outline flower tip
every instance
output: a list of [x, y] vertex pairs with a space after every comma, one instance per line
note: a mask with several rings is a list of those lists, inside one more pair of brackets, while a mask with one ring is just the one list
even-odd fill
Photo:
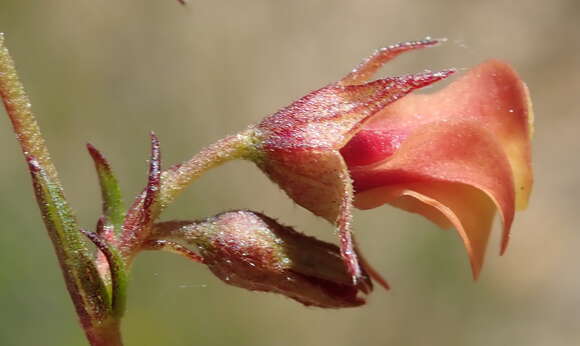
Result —
[[437, 75], [443, 77], [441, 78], [445, 78], [457, 72], [457, 69], [455, 68], [448, 68], [435, 73], [434, 75]]
[[449, 40], [445, 37], [438, 38], [434, 38], [430, 36], [426, 36], [423, 40], [419, 41], [422, 45], [422, 46], [427, 48], [439, 46], [439, 45], [444, 43], [448, 41]]
[[420, 40], [413, 40], [401, 42], [394, 44], [388, 45], [380, 50], [395, 51], [405, 51], [417, 49], [422, 48], [427, 48], [436, 46], [446, 41], [446, 38], [433, 38], [427, 35], [424, 39]]
[[369, 57], [356, 67], [348, 74], [337, 83], [340, 85], [346, 86], [351, 85], [358, 85], [367, 82], [384, 64], [402, 54], [408, 52], [420, 49], [436, 46], [446, 41], [446, 39], [434, 39], [428, 36], [421, 40], [407, 41], [385, 46], [377, 50]]
[[352, 278], [352, 285], [365, 294], [369, 294], [373, 291], [373, 287], [372, 282], [369, 277], [363, 276], [362, 274], [359, 276], [354, 275], [350, 278]]
[[152, 131], [150, 132], [151, 146], [151, 150], [150, 169], [150, 173], [157, 173], [159, 172], [155, 172], [160, 169], [160, 143], [159, 139], [156, 134]]
[[[399, 77], [395, 77], [396, 83], [406, 86], [412, 90], [422, 88], [447, 78], [453, 74], [457, 71], [454, 67], [434, 72], [430, 70], [426, 70], [418, 73], [405, 75]], [[384, 80], [389, 82], [393, 78], [388, 78]]]
[[472, 273], [473, 281], [476, 282], [477, 282], [480, 276], [481, 268], [473, 268], [472, 266]]
[[87, 142], [86, 145], [87, 150], [88, 150], [90, 155], [94, 158], [99, 158], [97, 157], [103, 156], [101, 154], [95, 146], [90, 143]]
[[99, 170], [98, 166], [99, 167], [105, 168], [106, 170], [110, 171], [109, 163], [108, 162], [103, 154], [95, 147], [90, 143], [86, 143], [86, 147], [90, 155], [97, 166], [97, 171]]
[[[390, 286], [384, 277], [368, 262], [364, 256], [359, 252], [358, 254], [359, 260], [363, 269], [367, 274], [369, 278], [373, 280], [386, 290], [390, 290]], [[369, 280], [369, 282], [373, 282], [371, 281]]]
[[159, 168], [160, 162], [160, 143], [159, 139], [156, 134], [152, 131], [150, 133], [151, 147], [150, 170], [152, 171], [156, 169], [158, 170]]
[[506, 252], [509, 244], [510, 236], [509, 230], [505, 230], [507, 231], [504, 231], [504, 234], [502, 238], [500, 249], [500, 256], [503, 256]]
[[484, 255], [482, 254], [473, 253], [472, 251], [473, 250], [468, 248], [467, 250], [472, 273], [472, 277], [474, 282], [478, 281], [479, 278], [483, 267], [484, 259]]
[[425, 77], [427, 78], [431, 78], [437, 81], [444, 79], [452, 75], [457, 72], [457, 68], [449, 68], [434, 72], [428, 70], [424, 72]]

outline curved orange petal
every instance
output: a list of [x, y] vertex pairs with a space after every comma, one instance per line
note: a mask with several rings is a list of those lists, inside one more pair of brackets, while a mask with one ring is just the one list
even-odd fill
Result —
[[[532, 133], [533, 114], [527, 87], [512, 68], [507, 64], [497, 60], [490, 60], [477, 66], [442, 90], [433, 94], [412, 94], [390, 105], [377, 114], [364, 125], [363, 131], [373, 131], [390, 132], [394, 142], [390, 144], [396, 146], [417, 128], [434, 121], [467, 120], [477, 122], [480, 127], [487, 130], [495, 136], [506, 152], [512, 169], [516, 190], [517, 208], [522, 210], [526, 207], [533, 183], [530, 154], [530, 141]], [[363, 132], [356, 135], [364, 136]]]
[[[381, 204], [394, 202], [393, 191], [412, 190], [419, 194], [415, 195], [403, 193], [435, 208], [438, 213], [431, 208], [419, 208], [414, 204], [403, 201], [394, 204], [405, 209], [421, 213], [441, 226], [448, 226], [441, 219], [440, 212], [462, 233], [471, 254], [475, 274], [480, 264], [488, 237], [480, 235], [490, 230], [489, 214], [481, 198], [462, 192], [457, 194], [455, 185], [463, 185], [480, 191], [492, 201], [500, 212], [504, 229], [502, 244], [502, 253], [507, 246], [509, 233], [515, 210], [515, 193], [511, 168], [505, 152], [498, 141], [494, 139], [488, 131], [480, 127], [475, 121], [443, 121], [428, 124], [419, 128], [405, 140], [397, 151], [388, 159], [374, 164], [350, 168], [355, 190], [355, 206], [364, 209], [375, 207]], [[477, 224], [477, 229], [466, 225]], [[478, 224], [476, 215], [482, 217]], [[381, 197], [381, 193], [387, 193], [386, 197]]]
[[495, 211], [495, 206], [488, 196], [480, 190], [468, 185], [456, 183], [434, 183], [430, 182], [389, 186], [370, 190], [357, 195], [356, 206], [362, 209], [369, 209], [387, 203], [405, 210], [423, 215], [443, 228], [455, 227], [463, 241], [469, 257], [474, 279], [478, 278], [482, 266]]

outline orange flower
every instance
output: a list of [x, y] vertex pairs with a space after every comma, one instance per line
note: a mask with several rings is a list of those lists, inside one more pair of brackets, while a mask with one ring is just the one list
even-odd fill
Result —
[[354, 182], [356, 194], [355, 206], [366, 210], [387, 203], [423, 215], [443, 228], [454, 226], [462, 237], [470, 258], [474, 277], [478, 276], [482, 263], [495, 209], [500, 213], [504, 229], [501, 252], [506, 250], [515, 208], [525, 208], [532, 186], [532, 174], [530, 161], [531, 109], [526, 86], [508, 65], [494, 59], [478, 66], [440, 92], [428, 95], [410, 95], [375, 114], [341, 150]]
[[528, 199], [532, 182], [530, 161], [531, 107], [526, 86], [507, 64], [493, 60], [480, 65], [441, 91], [430, 95], [405, 95], [447, 77], [455, 71], [430, 72], [387, 78], [365, 83], [385, 62], [405, 51], [436, 45], [438, 40], [427, 40], [402, 43], [378, 51], [340, 81], [313, 92], [265, 119], [256, 127], [263, 156], [256, 160], [259, 166], [299, 204], [337, 226], [340, 239], [341, 253], [354, 280], [362, 275], [350, 231], [352, 205], [362, 209], [374, 208], [386, 203], [423, 215], [443, 227], [454, 226], [459, 231], [470, 256], [474, 277], [479, 275], [495, 209], [499, 210], [504, 225], [503, 252], [506, 247], [515, 207], [524, 208]]

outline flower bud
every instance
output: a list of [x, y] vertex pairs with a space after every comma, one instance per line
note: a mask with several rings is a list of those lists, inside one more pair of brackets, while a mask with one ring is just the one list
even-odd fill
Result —
[[[289, 227], [283, 226], [265, 215], [249, 211], [234, 211], [224, 213], [200, 222], [169, 222], [157, 224], [155, 233], [158, 238], [183, 240], [196, 246], [203, 261], [216, 276], [228, 284], [254, 291], [274, 292], [285, 295], [307, 306], [316, 306], [326, 308], [354, 307], [364, 304], [365, 300], [361, 295], [369, 292], [359, 292], [362, 288], [354, 285], [344, 266], [338, 247], [302, 234]], [[363, 277], [367, 287], [371, 287], [370, 279], [364, 272]]]

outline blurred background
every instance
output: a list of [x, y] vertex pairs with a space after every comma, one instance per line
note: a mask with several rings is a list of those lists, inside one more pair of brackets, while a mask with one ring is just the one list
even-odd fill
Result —
[[[123, 328], [127, 346], [243, 345], [264, 346], [316, 345], [577, 345], [580, 340], [580, 213], [579, 108], [580, 72], [580, 4], [577, 0], [483, 1], [346, 1], [192, 1], [184, 8], [175, 1], [34, 1], [2, 0], [0, 7], [0, 32], [4, 32], [70, 200], [83, 226], [93, 228], [100, 210], [100, 198], [93, 166], [83, 146], [88, 140], [103, 151], [116, 169], [128, 204], [145, 183], [149, 131], [154, 130], [161, 139], [164, 162], [168, 165], [185, 159], [217, 139], [246, 127], [310, 91], [338, 79], [376, 48], [400, 41], [432, 36], [449, 38], [444, 46], [405, 55], [383, 69], [382, 74], [398, 74], [450, 67], [468, 68], [490, 57], [510, 61], [530, 87], [535, 107], [534, 163], [536, 182], [529, 209], [516, 215], [510, 250], [499, 258], [499, 229], [495, 229], [480, 281], [473, 283], [464, 248], [454, 231], [442, 231], [420, 217], [387, 207], [356, 213], [354, 228], [369, 260], [384, 274], [394, 288], [388, 292], [377, 289], [363, 308], [340, 310], [309, 309], [281, 296], [248, 292], [222, 284], [204, 267], [166, 253], [145, 253], [136, 260], [130, 284], [129, 305]], [[34, 201], [25, 165], [4, 111], [0, 109], [0, 345], [86, 345], [67, 294], [53, 252]], [[193, 185], [163, 217], [167, 219], [193, 219], [235, 208], [253, 208], [320, 238], [333, 241], [332, 227], [295, 205], [250, 163], [233, 162], [212, 172]]]

